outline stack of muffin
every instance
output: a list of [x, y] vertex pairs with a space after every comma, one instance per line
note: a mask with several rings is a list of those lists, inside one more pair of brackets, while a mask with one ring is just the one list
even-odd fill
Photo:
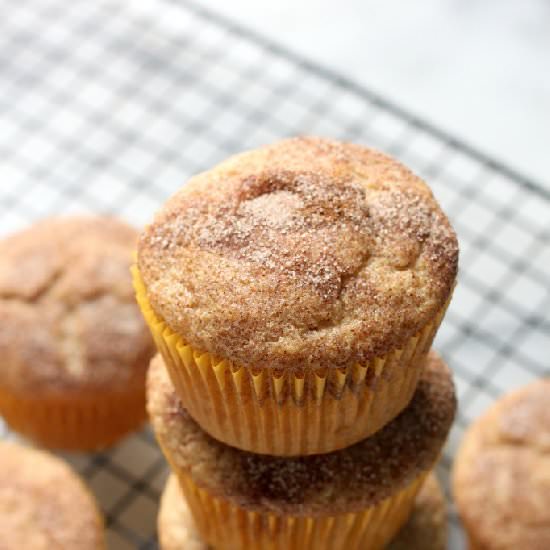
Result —
[[[412, 515], [417, 494], [439, 457], [455, 413], [455, 396], [450, 372], [439, 357], [428, 351], [451, 296], [457, 270], [458, 247], [455, 234], [425, 183], [393, 159], [363, 147], [315, 138], [297, 138], [239, 155], [194, 178], [166, 204], [140, 237], [133, 275], [139, 304], [161, 354], [151, 363], [147, 390], [148, 410], [157, 439], [173, 471], [164, 496], [159, 519], [160, 541], [165, 549], [193, 544], [223, 548], [337, 549], [342, 548], [378, 549], [416, 530], [409, 528], [397, 535]], [[422, 523], [425, 549], [442, 544], [442, 521]], [[430, 481], [420, 502], [439, 503], [438, 488]], [[186, 502], [195, 524], [191, 527]], [[414, 540], [401, 547], [415, 548]]]

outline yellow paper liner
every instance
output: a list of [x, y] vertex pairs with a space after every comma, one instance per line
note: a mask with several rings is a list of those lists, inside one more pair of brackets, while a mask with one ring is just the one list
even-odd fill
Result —
[[[434, 483], [436, 491], [441, 493], [441, 488], [434, 475], [430, 473], [423, 483], [415, 499], [414, 506], [408, 519], [399, 531], [385, 547], [385, 550], [442, 550], [446, 549], [447, 531], [445, 506], [442, 493], [437, 508], [422, 495], [424, 488], [428, 485], [427, 493], [431, 497], [434, 492]], [[200, 537], [186, 499], [181, 490], [177, 476], [172, 473], [167, 480], [162, 495], [157, 520], [158, 541], [161, 550], [208, 550], [212, 548]]]
[[177, 393], [189, 413], [201, 427], [216, 439], [232, 446], [255, 453], [288, 456], [328, 453], [346, 447], [367, 437], [380, 429], [407, 406], [415, 390], [423, 366], [423, 362], [444, 314], [446, 307], [401, 349], [395, 350], [364, 365], [357, 364], [347, 368], [322, 369], [304, 368], [299, 375], [289, 370], [281, 372], [264, 368], [257, 369], [239, 366], [193, 349], [152, 310], [138, 269], [135, 265], [132, 269], [137, 301], [165, 363]]
[[11, 429], [47, 448], [80, 451], [97, 450], [112, 445], [126, 435], [140, 427], [146, 419], [145, 404], [145, 389], [137, 388], [127, 392], [117, 392], [99, 393], [91, 396], [57, 397], [45, 398], [20, 396], [0, 389], [0, 414]]
[[280, 515], [246, 510], [225, 499], [214, 497], [205, 490], [198, 487], [186, 473], [175, 472], [188, 503], [198, 531], [203, 539], [214, 548], [222, 550], [245, 548], [260, 550], [330, 550], [343, 547], [347, 550], [376, 550], [384, 548], [398, 532], [408, 519], [414, 505], [415, 497], [425, 478], [426, 473], [419, 477], [407, 487], [389, 498], [360, 512], [327, 516], [302, 516]]

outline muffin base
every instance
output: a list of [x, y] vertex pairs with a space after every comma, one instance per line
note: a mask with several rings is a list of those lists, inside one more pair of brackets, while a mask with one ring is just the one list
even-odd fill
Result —
[[227, 500], [214, 497], [204, 490], [196, 486], [189, 476], [178, 471], [178, 480], [191, 510], [198, 531], [206, 542], [215, 548], [226, 550], [235, 550], [239, 548], [247, 548], [287, 550], [331, 550], [335, 548], [370, 550], [382, 549], [393, 538], [410, 516], [415, 497], [422, 484], [425, 476], [417, 479], [401, 492], [361, 512], [328, 516], [284, 516], [254, 512], [239, 507]]
[[145, 400], [145, 388], [137, 388], [127, 392], [104, 392], [85, 396], [77, 395], [69, 397], [55, 396], [48, 398], [17, 396], [0, 388], [0, 414], [11, 429], [46, 448], [74, 451], [92, 451], [110, 446], [131, 432], [139, 428], [146, 421]]
[[[385, 550], [445, 550], [447, 538], [446, 513], [446, 506], [440, 485], [434, 475], [430, 474], [417, 495], [411, 515], [403, 527], [387, 546]], [[186, 500], [182, 493], [176, 476], [172, 473], [167, 482], [162, 497], [158, 517], [158, 525], [159, 545], [162, 550], [210, 550], [211, 548], [199, 535]]]
[[153, 335], [157, 347], [163, 357], [177, 393], [189, 413], [203, 429], [213, 437], [227, 444], [249, 452], [282, 456], [292, 456], [327, 453], [347, 447], [373, 434], [394, 418], [408, 405], [416, 388], [426, 355], [446, 310], [446, 305], [420, 333], [409, 339], [402, 349], [395, 350], [364, 365], [357, 364], [346, 368], [323, 369], [303, 368], [298, 372], [239, 366], [194, 349], [169, 327], [151, 308], [138, 268], [134, 265], [132, 270], [137, 300]]

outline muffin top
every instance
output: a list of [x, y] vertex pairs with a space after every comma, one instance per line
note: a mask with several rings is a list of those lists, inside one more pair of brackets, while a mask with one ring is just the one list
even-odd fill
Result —
[[430, 469], [438, 457], [453, 419], [456, 405], [453, 385], [450, 372], [441, 359], [431, 353], [411, 403], [400, 415], [371, 437], [345, 449], [327, 454], [301, 457], [279, 457], [253, 454], [227, 446], [213, 439], [192, 420], [177, 397], [160, 355], [153, 359], [148, 375], [148, 410], [157, 438], [174, 464], [188, 473], [196, 485], [205, 489], [212, 495], [233, 500], [240, 506], [252, 510], [297, 515], [322, 515], [353, 512], [377, 503], [406, 487], [422, 473]]
[[380, 153], [360, 146], [317, 138], [294, 138], [235, 156], [207, 172], [198, 175], [170, 199], [139, 238], [138, 265], [153, 310], [190, 345], [240, 365], [280, 368], [302, 366], [325, 367], [364, 363], [402, 345], [433, 319], [449, 298], [457, 271], [457, 237], [426, 184], [398, 162]]
[[51, 218], [0, 241], [0, 354], [2, 361], [0, 372], [0, 386], [22, 392], [33, 392], [33, 397], [43, 392], [93, 389], [103, 387], [114, 389], [126, 387], [138, 380], [143, 384], [143, 375], [154, 349], [153, 343], [135, 302], [129, 271], [137, 235], [134, 229], [119, 221], [105, 217]]
[[457, 456], [453, 475], [454, 495], [460, 515], [471, 537], [474, 546], [490, 550], [542, 549], [550, 548], [550, 380], [541, 380], [503, 397], [470, 427], [464, 438]]
[[[445, 550], [447, 541], [446, 512], [446, 506], [441, 489], [434, 475], [430, 474], [417, 496], [410, 518], [388, 546], [386, 550]], [[172, 474], [169, 478], [162, 496], [158, 519], [158, 529], [160, 546], [162, 550], [210, 550], [210, 546], [202, 540], [196, 529], [190, 510], [181, 492], [176, 476]]]
[[77, 548], [81, 550], [97, 550], [105, 548], [104, 534], [102, 521], [94, 499], [83, 483], [64, 462], [50, 454], [11, 443], [0, 441], [0, 547], [4, 550], [51, 550], [55, 548]]
[[408, 521], [385, 550], [445, 550], [447, 546], [447, 515], [445, 499], [438, 481], [434, 474], [430, 474], [423, 485], [416, 498], [414, 508]]

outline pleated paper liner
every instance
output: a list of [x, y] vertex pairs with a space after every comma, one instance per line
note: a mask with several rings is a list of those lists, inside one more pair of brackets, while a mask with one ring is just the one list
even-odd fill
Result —
[[[430, 473], [417, 494], [411, 514], [403, 526], [389, 544], [385, 546], [385, 550], [445, 550], [447, 537], [446, 506], [440, 485], [433, 473]], [[161, 550], [208, 550], [212, 548], [200, 537], [186, 499], [181, 490], [176, 474], [171, 474], [163, 491], [157, 521], [159, 544]], [[347, 545], [345, 550], [350, 550]]]
[[134, 391], [99, 393], [95, 396], [83, 396], [48, 398], [18, 396], [0, 389], [0, 414], [12, 430], [47, 448], [80, 451], [98, 450], [110, 446], [131, 432], [141, 427], [146, 418], [144, 389]]
[[239, 507], [228, 500], [214, 497], [204, 490], [196, 486], [189, 476], [181, 472], [177, 472], [180, 485], [189, 505], [198, 531], [206, 542], [216, 549], [225, 550], [247, 548], [261, 550], [331, 550], [338, 548], [368, 550], [376, 550], [384, 548], [397, 533], [409, 517], [414, 504], [415, 497], [426, 475], [421, 476], [412, 482], [408, 487], [376, 505], [367, 508], [356, 513], [322, 516], [287, 516], [251, 511]]
[[422, 370], [423, 362], [444, 314], [446, 307], [427, 325], [403, 347], [364, 365], [357, 364], [347, 368], [321, 369], [303, 368], [299, 374], [289, 371], [242, 367], [195, 350], [167, 326], [151, 308], [138, 268], [134, 266], [132, 270], [137, 300], [165, 362], [177, 393], [189, 413], [201, 427], [216, 439], [232, 446], [255, 453], [288, 456], [328, 453], [352, 445], [377, 431], [401, 412], [408, 404], [413, 395]]

